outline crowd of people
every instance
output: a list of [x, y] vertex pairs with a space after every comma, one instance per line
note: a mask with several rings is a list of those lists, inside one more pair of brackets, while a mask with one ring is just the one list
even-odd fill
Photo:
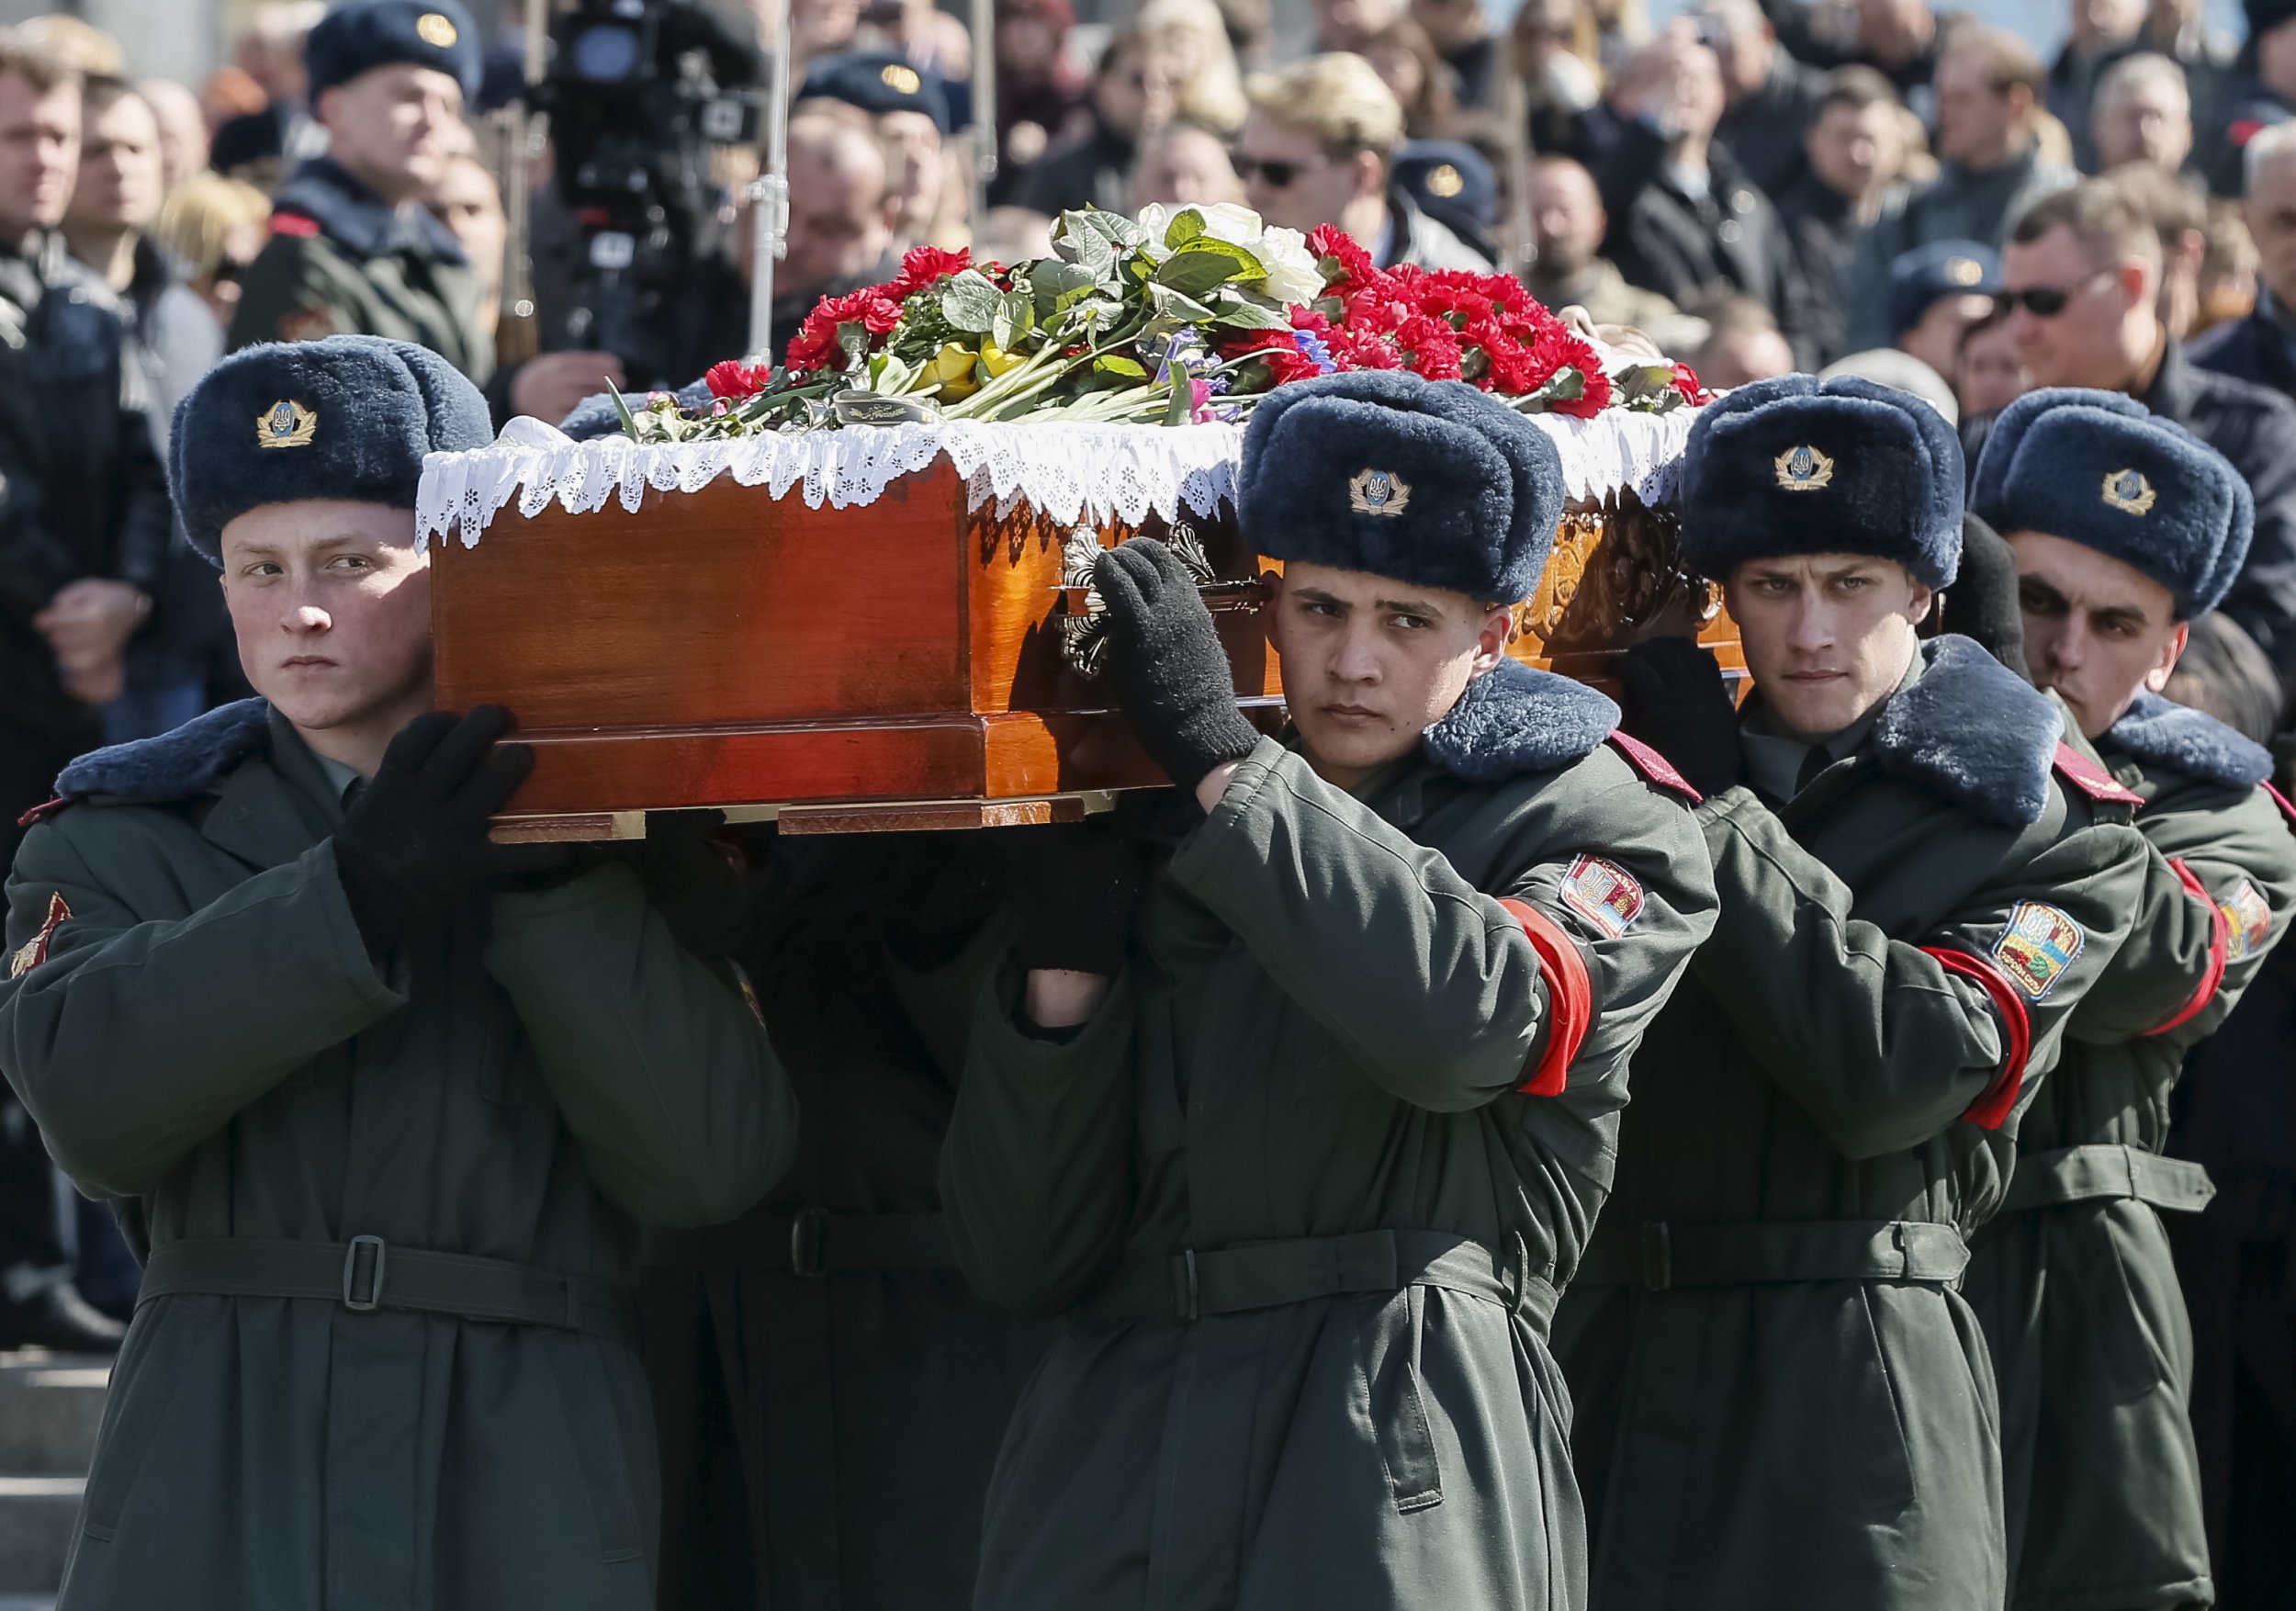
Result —
[[[388, 706], [339, 754], [290, 670], [318, 625], [265, 625], [258, 588], [344, 558], [278, 513], [347, 488], [338, 547], [376, 576], [413, 564], [396, 528], [422, 449], [476, 445], [512, 414], [561, 421], [604, 387], [674, 387], [749, 344], [751, 162], [726, 164], [709, 227], [646, 344], [616, 352], [581, 304], [585, 220], [494, 115], [521, 97], [520, 52], [447, 0], [266, 4], [204, 84], [131, 79], [118, 42], [61, 15], [0, 35], [0, 861], [17, 855], [0, 1092], [0, 1346], [188, 1356], [155, 1322], [219, 1293], [307, 1298], [313, 1279], [232, 1263], [217, 1241], [349, 1237], [349, 1188], [298, 1172], [297, 1147], [341, 1148], [374, 1235], [317, 1284], [467, 1321], [494, 1313], [647, 1360], [476, 1342], [428, 1400], [386, 1347], [267, 1335], [241, 1359], [347, 1427], [202, 1503], [202, 1535], [288, 1515], [276, 1583], [219, 1585], [220, 1603], [305, 1604], [407, 1573], [381, 1540], [413, 1525], [447, 1600], [676, 1605], [937, 1605], [1236, 1604], [1316, 1591], [1339, 1604], [1768, 1605], [2266, 1605], [2296, 1575], [2296, 959], [2271, 950], [2296, 891], [2265, 784], [2296, 772], [2296, 2], [2247, 0], [2245, 39], [2218, 38], [2200, 0], [2070, 0], [2061, 53], [1919, 0], [1700, 0], [1655, 24], [1637, 0], [1313, 0], [1311, 39], [1285, 50], [1268, 0], [1149, 0], [1081, 21], [1068, 0], [999, 0], [991, 40], [929, 0], [790, 0], [789, 213], [768, 339], [778, 349], [818, 299], [889, 279], [916, 245], [1035, 258], [1064, 208], [1238, 202], [1280, 228], [1343, 228], [1380, 265], [1504, 271], [1615, 346], [1683, 358], [1713, 389], [1683, 542], [1781, 673], [1738, 715], [1696, 656], [1638, 652], [1620, 741], [1581, 696], [1491, 672], [1492, 603], [1525, 596], [1556, 519], [1533, 434], [1407, 378], [1349, 376], [1257, 411], [1240, 513], [1260, 550], [1292, 562], [1284, 666], [1296, 713], [1376, 572], [1434, 600], [1424, 720], [1427, 772], [1364, 806], [1358, 711], [1277, 758], [1226, 708], [1212, 644], [1145, 546], [1110, 570], [1119, 702], [1178, 791], [1099, 838], [753, 850], [747, 879], [682, 836], [620, 870], [481, 850], [500, 715], [432, 719], [407, 600], [338, 609], [376, 638]], [[85, 1605], [131, 1604], [184, 1528], [120, 1527], [132, 1464], [93, 1481], [74, 1575]], [[1283, 519], [1390, 456], [1426, 557]], [[1825, 596], [1864, 706], [1799, 721], [1786, 597]], [[40, 828], [53, 796], [188, 814], [195, 849], [120, 828]], [[214, 1020], [242, 966], [313, 1009]], [[1318, 1326], [1372, 1292], [1407, 1303], [1333, 1354]], [[1115, 1070], [1143, 1093], [1120, 1116], [1063, 1093]], [[432, 1485], [362, 1470], [372, 1436], [425, 1464]], [[375, 446], [313, 451], [310, 420], [358, 415]], [[472, 1104], [441, 1087], [433, 1043], [468, 1042]], [[2103, 1203], [2110, 1242], [2055, 1241], [2067, 1205]], [[390, 1140], [447, 1155], [437, 1209]], [[1308, 1278], [1256, 1242], [1387, 1270]], [[972, 106], [972, 51], [995, 52], [994, 118]], [[174, 1440], [174, 1483], [213, 1486], [199, 1445]], [[1469, 515], [1442, 484], [1508, 465]], [[191, 1390], [230, 1445], [236, 1389]], [[779, 3], [722, 8], [773, 46]], [[643, 1305], [613, 1315], [645, 1225]], [[2090, 748], [2066, 760], [2038, 682]], [[1475, 1129], [1522, 1090], [1525, 1134]], [[1300, 1407], [1364, 1391], [1356, 1426]], [[156, 1438], [149, 1396], [107, 1438]], [[357, 1109], [352, 1076], [415, 1094]], [[622, 1080], [674, 1063], [650, 1109]], [[1007, 1011], [965, 1025], [985, 978]], [[422, 1031], [377, 1024], [413, 995]], [[215, 1088], [167, 1089], [174, 1056]]]

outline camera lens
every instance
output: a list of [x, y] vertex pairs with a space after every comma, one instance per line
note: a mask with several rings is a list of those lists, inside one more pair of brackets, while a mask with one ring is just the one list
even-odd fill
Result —
[[636, 30], [618, 25], [602, 24], [580, 32], [569, 43], [575, 77], [592, 83], [622, 83], [633, 77], [639, 67], [640, 43]]

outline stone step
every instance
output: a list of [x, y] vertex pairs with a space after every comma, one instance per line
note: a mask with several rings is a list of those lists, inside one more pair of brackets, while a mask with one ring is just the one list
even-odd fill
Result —
[[27, 1350], [0, 1355], [0, 1476], [83, 1476], [91, 1461], [109, 1374], [107, 1359]]
[[0, 1596], [53, 1596], [62, 1580], [84, 1482], [79, 1476], [0, 1476]]

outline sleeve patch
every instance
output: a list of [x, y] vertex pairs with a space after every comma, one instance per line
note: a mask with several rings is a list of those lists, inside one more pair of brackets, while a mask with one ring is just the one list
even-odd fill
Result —
[[70, 919], [73, 914], [61, 894], [51, 894], [44, 921], [37, 933], [10, 956], [8, 976], [11, 981], [21, 978], [47, 961], [53, 937], [62, 923]]
[[1605, 859], [1581, 854], [1573, 861], [1561, 882], [1559, 897], [1570, 911], [1587, 922], [1601, 938], [1613, 941], [1625, 935], [1644, 910], [1646, 898], [1640, 884], [1622, 868]]
[[2043, 1000], [2080, 953], [2086, 942], [2085, 931], [2061, 909], [2043, 902], [2018, 902], [1989, 952], [2017, 990], [2032, 1002]]
[[2237, 962], [2261, 952], [2270, 941], [2272, 918], [2269, 904], [2251, 882], [2244, 877], [2230, 894], [2217, 903], [2226, 920], [2228, 931], [2228, 962]]

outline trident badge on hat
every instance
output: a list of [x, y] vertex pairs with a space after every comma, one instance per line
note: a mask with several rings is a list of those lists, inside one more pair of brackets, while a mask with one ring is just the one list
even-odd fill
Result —
[[1402, 479], [1390, 472], [1366, 468], [1349, 481], [1351, 507], [1356, 512], [1378, 516], [1401, 516], [1408, 507], [1412, 489]]
[[258, 445], [264, 449], [296, 448], [310, 445], [313, 440], [318, 421], [317, 412], [291, 400], [281, 400], [259, 415], [256, 422]]
[[2157, 497], [2157, 491], [2142, 473], [2132, 468], [2125, 468], [2106, 474], [2103, 479], [2101, 498], [2109, 506], [2135, 516], [2144, 516], [2153, 508]]
[[1777, 485], [1785, 490], [1803, 491], [1823, 489], [1830, 483], [1835, 461], [1812, 445], [1806, 444], [1793, 447], [1779, 455], [1773, 461]]

